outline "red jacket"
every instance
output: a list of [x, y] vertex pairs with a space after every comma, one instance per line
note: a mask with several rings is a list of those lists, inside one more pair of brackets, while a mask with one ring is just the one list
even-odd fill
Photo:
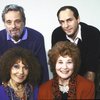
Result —
[[[85, 100], [86, 99], [91, 100], [89, 99], [94, 99], [95, 95], [95, 87], [93, 82], [88, 80], [83, 77], [79, 75], [78, 75], [76, 79], [77, 79], [77, 85], [76, 90], [77, 94], [76, 92], [76, 98], [79, 99], [84, 99]], [[51, 88], [52, 84], [52, 80], [54, 79], [50, 80], [45, 83], [41, 85], [39, 89], [38, 100], [53, 100], [52, 87]]]

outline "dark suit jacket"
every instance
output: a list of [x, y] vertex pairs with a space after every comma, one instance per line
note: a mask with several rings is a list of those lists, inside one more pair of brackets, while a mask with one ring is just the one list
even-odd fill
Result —
[[[81, 58], [81, 65], [80, 69], [79, 74], [83, 75], [88, 71], [90, 71], [95, 72], [98, 65], [100, 64], [98, 64], [98, 60], [100, 53], [99, 55], [100, 48], [99, 50], [100, 46], [100, 31], [96, 28], [94, 27], [81, 22], [80, 24], [81, 26], [81, 32], [82, 40], [80, 46], [78, 43], [79, 50], [80, 48]], [[69, 41], [66, 37], [66, 33], [62, 30], [61, 26], [57, 28], [53, 31], [52, 36], [52, 46], [59, 41]]]
[[[88, 80], [83, 77], [78, 75], [76, 79], [77, 79], [76, 94], [76, 99], [80, 100], [84, 99], [83, 100], [89, 99], [88, 100], [92, 99], [93, 100], [95, 95], [94, 83], [92, 81]], [[53, 100], [52, 85], [52, 80], [50, 80], [40, 86], [38, 96], [38, 100]]]

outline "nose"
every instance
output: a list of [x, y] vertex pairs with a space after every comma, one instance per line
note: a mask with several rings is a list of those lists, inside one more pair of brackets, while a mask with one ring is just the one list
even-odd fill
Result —
[[23, 74], [24, 72], [22, 68], [20, 68], [19, 71], [20, 74]]
[[63, 24], [63, 27], [68, 27], [68, 22], [66, 20]]
[[15, 22], [12, 22], [11, 25], [12, 28], [15, 28], [16, 26]]
[[68, 68], [67, 67], [67, 64], [65, 62], [62, 67], [64, 69]]

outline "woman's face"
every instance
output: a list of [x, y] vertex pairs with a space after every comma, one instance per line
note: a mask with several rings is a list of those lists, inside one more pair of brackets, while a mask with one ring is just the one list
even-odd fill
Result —
[[20, 84], [24, 82], [22, 81], [25, 81], [27, 77], [29, 72], [28, 67], [29, 66], [25, 66], [22, 62], [23, 61], [19, 60], [12, 66], [11, 71], [11, 80], [16, 84]]
[[56, 63], [56, 67], [54, 68], [56, 68], [56, 72], [59, 77], [59, 78], [64, 79], [69, 79], [72, 74], [74, 70], [74, 64], [72, 60], [72, 58], [67, 55], [65, 57], [59, 56]]

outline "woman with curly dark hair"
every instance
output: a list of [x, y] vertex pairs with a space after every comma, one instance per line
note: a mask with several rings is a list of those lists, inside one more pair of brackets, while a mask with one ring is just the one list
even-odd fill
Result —
[[38, 100], [66, 100], [73, 99], [71, 100], [80, 99], [78, 100], [85, 99], [94, 99], [95, 91], [94, 87], [94, 83], [91, 81], [86, 79], [78, 74], [77, 74], [79, 69], [80, 63], [80, 53], [78, 47], [74, 44], [70, 42], [66, 41], [60, 41], [62, 42], [57, 42], [53, 47], [53, 48], [49, 50], [48, 54], [50, 67], [54, 77], [52, 79], [41, 85], [39, 89]]
[[41, 76], [41, 69], [40, 65], [37, 60], [37, 58], [33, 55], [32, 54], [32, 53], [27, 50], [20, 47], [16, 47], [18, 48], [14, 48], [10, 49], [1, 56], [0, 61], [0, 77], [2, 81], [2, 85], [0, 87], [0, 99], [5, 100], [31, 100], [35, 99], [33, 97], [33, 91], [35, 86], [38, 85], [39, 85]]

